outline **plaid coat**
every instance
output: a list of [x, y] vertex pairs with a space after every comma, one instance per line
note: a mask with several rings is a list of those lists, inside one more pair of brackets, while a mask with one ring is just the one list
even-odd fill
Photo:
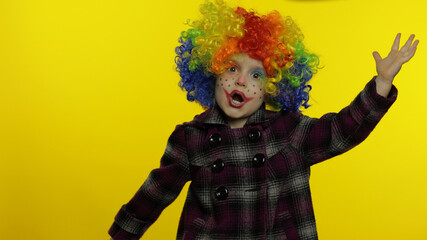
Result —
[[159, 168], [152, 171], [148, 178], [130, 201], [120, 209], [108, 233], [116, 240], [138, 239], [158, 217], [164, 208], [170, 204], [177, 196], [186, 182], [191, 181], [178, 229], [177, 239], [305, 239], [318, 239], [309, 184], [310, 166], [347, 151], [361, 142], [366, 138], [396, 99], [397, 91], [394, 85], [387, 99], [377, 94], [374, 77], [350, 105], [337, 113], [329, 113], [318, 119], [305, 116], [300, 113], [287, 111], [269, 112], [262, 107], [250, 117], [243, 128], [231, 129], [226, 122], [220, 109], [214, 107], [195, 117], [193, 121], [178, 125], [170, 137]]

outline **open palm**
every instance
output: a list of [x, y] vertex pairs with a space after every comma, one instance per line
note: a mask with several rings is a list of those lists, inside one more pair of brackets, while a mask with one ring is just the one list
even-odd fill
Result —
[[413, 33], [399, 51], [400, 39], [401, 34], [399, 33], [396, 37], [393, 44], [392, 48], [387, 57], [383, 59], [377, 51], [373, 52], [373, 56], [376, 62], [376, 67], [378, 75], [382, 79], [391, 83], [396, 75], [400, 70], [403, 64], [409, 61], [414, 55], [419, 41], [417, 40], [412, 43], [415, 36]]

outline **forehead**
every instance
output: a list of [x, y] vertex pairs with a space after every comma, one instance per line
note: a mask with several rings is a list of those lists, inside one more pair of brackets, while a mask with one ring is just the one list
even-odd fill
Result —
[[229, 59], [231, 60], [237, 64], [242, 67], [255, 68], [259, 68], [264, 69], [263, 65], [261, 61], [257, 59], [251, 58], [247, 53], [243, 52], [241, 53], [236, 53]]

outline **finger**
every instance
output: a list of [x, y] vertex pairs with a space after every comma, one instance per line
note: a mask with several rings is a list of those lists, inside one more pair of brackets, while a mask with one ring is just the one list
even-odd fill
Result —
[[402, 62], [405, 63], [409, 61], [414, 55], [417, 49], [417, 47], [419, 40], [416, 40], [409, 50], [405, 55], [405, 57], [404, 57]]
[[409, 56], [408, 60], [412, 58], [414, 55], [417, 49], [417, 46], [419, 41], [417, 39], [411, 47], [409, 51]]
[[414, 41], [413, 45], [411, 46], [410, 51], [412, 48], [416, 48], [419, 42], [419, 40], [415, 40], [417, 41]]
[[391, 49], [394, 50], [398, 51], [399, 50], [400, 38], [401, 34], [399, 33], [398, 33], [395, 39]]
[[373, 54], [374, 60], [375, 58], [376, 63], [379, 63], [382, 59], [380, 55], [377, 51], [374, 51]]
[[415, 36], [413, 33], [408, 39], [405, 44], [401, 49], [401, 51], [407, 51], [411, 45], [413, 40]]
[[416, 48], [411, 49], [408, 53], [408, 55], [403, 58], [402, 57], [401, 64], [408, 62], [414, 55], [416, 51]]

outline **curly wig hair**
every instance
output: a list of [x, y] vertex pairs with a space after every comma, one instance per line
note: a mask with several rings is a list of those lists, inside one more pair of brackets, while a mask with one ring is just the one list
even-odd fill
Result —
[[213, 2], [208, 1], [200, 6], [201, 19], [187, 23], [190, 28], [182, 32], [179, 41], [180, 45], [175, 50], [177, 55], [175, 59], [176, 69], [179, 73], [181, 78], [179, 85], [183, 90], [187, 91], [187, 100], [197, 102], [205, 108], [214, 106], [214, 87], [216, 76], [222, 73], [226, 68], [230, 67], [228, 59], [236, 53], [245, 52], [252, 58], [260, 60], [265, 68], [267, 76], [265, 84], [266, 100], [266, 109], [275, 111], [284, 110], [298, 111], [301, 106], [308, 108], [309, 92], [312, 88], [307, 83], [317, 71], [319, 63], [318, 57], [314, 54], [307, 51], [302, 42], [303, 36], [300, 30], [291, 17], [282, 17], [278, 11], [273, 11], [265, 15], [260, 15], [253, 10], [248, 11], [241, 7], [234, 9], [228, 6], [221, 0]]

